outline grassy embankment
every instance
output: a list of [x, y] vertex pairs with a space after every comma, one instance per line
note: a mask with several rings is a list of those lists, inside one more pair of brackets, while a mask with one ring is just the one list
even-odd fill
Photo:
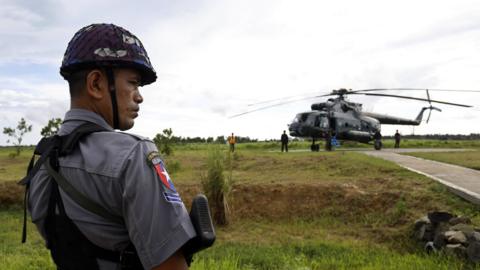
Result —
[[461, 152], [438, 152], [434, 153], [422, 152], [405, 153], [408, 155], [426, 159], [433, 160], [441, 162], [448, 163], [465, 167], [477, 170], [480, 170], [480, 149], [475, 151]]
[[[424, 254], [418, 244], [410, 237], [413, 221], [433, 210], [441, 210], [471, 217], [475, 224], [480, 224], [479, 208], [449, 193], [443, 186], [424, 177], [408, 171], [388, 162], [371, 158], [355, 152], [335, 152], [329, 153], [293, 152], [286, 154], [268, 151], [278, 149], [278, 144], [259, 143], [238, 145], [234, 158], [233, 176], [235, 183], [230, 204], [232, 212], [230, 225], [217, 230], [218, 239], [214, 247], [199, 254], [191, 269], [463, 269], [476, 267], [456, 258]], [[22, 170], [28, 162], [27, 152], [14, 161], [8, 159], [4, 149], [0, 151], [0, 197], [10, 197], [3, 204], [0, 213], [0, 264], [3, 269], [53, 269], [48, 253], [33, 226], [29, 225], [29, 241], [25, 245], [20, 244], [21, 218], [21, 189], [17, 189], [12, 181], [17, 180], [23, 176]], [[188, 206], [194, 194], [200, 191], [199, 172], [205, 171], [207, 149], [202, 145], [186, 145], [178, 148], [169, 161], [180, 164], [179, 169], [173, 175], [173, 180]]]
[[[480, 150], [480, 140], [443, 140], [409, 139], [403, 139], [401, 142], [401, 148], [467, 148]], [[238, 147], [248, 149], [280, 150], [280, 142], [263, 142], [261, 143], [250, 143], [237, 145]], [[373, 144], [366, 144], [348, 141], [341, 141], [339, 149], [360, 148], [368, 148], [373, 149]], [[302, 150], [309, 149], [311, 141], [297, 141], [289, 143], [289, 149], [297, 150], [300, 149]], [[384, 148], [394, 148], [394, 140], [389, 139], [382, 140]], [[324, 150], [324, 142], [321, 140], [317, 142], [321, 145], [320, 149]], [[185, 146], [190, 148], [191, 146]]]

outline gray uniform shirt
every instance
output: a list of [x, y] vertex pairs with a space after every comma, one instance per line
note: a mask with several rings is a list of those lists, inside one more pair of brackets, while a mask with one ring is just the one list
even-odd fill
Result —
[[[151, 141], [138, 136], [114, 131], [99, 114], [79, 109], [72, 109], [66, 113], [65, 119], [59, 131], [59, 135], [69, 134], [76, 127], [86, 122], [92, 122], [112, 131], [93, 133], [80, 140], [77, 148], [72, 154], [59, 159], [61, 174], [79, 191], [111, 212], [123, 218], [124, 224], [113, 223], [81, 207], [60, 189], [60, 193], [67, 214], [90, 241], [102, 248], [119, 251], [124, 249], [130, 241], [134, 244], [145, 269], [150, 269], [167, 259], [187, 241], [196, 236], [185, 206], [176, 192], [167, 173], [148, 161], [149, 155], [154, 157], [157, 149]], [[41, 168], [31, 182], [28, 207], [33, 221], [37, 226], [42, 236], [46, 239], [44, 223], [46, 217], [50, 192], [50, 177], [45, 169]], [[100, 269], [117, 269], [119, 265], [99, 259]], [[163, 162], [157, 157], [157, 163], [160, 161], [163, 169]]]

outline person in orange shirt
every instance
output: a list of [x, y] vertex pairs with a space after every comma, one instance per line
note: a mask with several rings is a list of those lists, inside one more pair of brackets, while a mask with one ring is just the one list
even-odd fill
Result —
[[228, 137], [228, 142], [230, 146], [230, 151], [233, 152], [235, 151], [235, 145], [236, 141], [233, 131], [231, 135], [231, 136]]

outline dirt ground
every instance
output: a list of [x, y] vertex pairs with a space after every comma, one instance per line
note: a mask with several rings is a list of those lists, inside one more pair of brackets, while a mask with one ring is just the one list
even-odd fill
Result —
[[[342, 217], [345, 221], [357, 219], [359, 215], [363, 215], [367, 212], [375, 213], [388, 211], [397, 203], [400, 194], [392, 192], [380, 192], [370, 193], [352, 184], [338, 184], [330, 183], [308, 184], [301, 184], [293, 183], [288, 185], [274, 184], [236, 185], [231, 192], [229, 206], [234, 220], [242, 218], [255, 219], [280, 220], [294, 218], [313, 219], [326, 214], [333, 216]], [[191, 204], [191, 199], [195, 194], [200, 192], [200, 187], [178, 185], [177, 189], [179, 189], [187, 207]]]

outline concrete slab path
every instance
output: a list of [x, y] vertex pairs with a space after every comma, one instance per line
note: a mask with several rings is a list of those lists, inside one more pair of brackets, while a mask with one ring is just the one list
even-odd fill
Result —
[[422, 174], [439, 182], [447, 186], [451, 191], [469, 201], [478, 205], [480, 205], [480, 171], [467, 168], [455, 165], [424, 159], [400, 154], [400, 153], [413, 152], [443, 152], [462, 151], [462, 149], [383, 149], [380, 151], [361, 151], [370, 156], [376, 157], [395, 162], [399, 165], [409, 170]]

